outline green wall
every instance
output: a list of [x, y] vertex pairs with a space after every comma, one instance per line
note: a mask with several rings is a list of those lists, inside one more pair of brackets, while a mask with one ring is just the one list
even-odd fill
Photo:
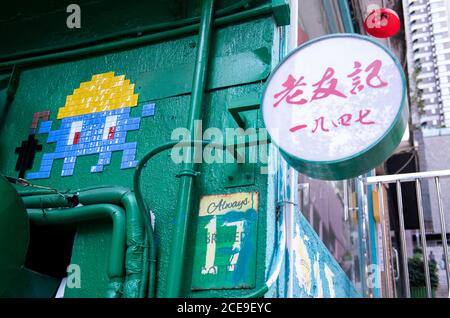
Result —
[[[156, 146], [169, 140], [173, 129], [186, 126], [189, 107], [190, 94], [185, 91], [183, 83], [189, 87], [193, 76], [188, 66], [195, 62], [197, 36], [193, 35], [153, 44], [121, 52], [115, 52], [95, 57], [24, 69], [21, 75], [18, 89], [13, 103], [9, 112], [2, 112], [6, 123], [0, 132], [0, 171], [7, 175], [18, 176], [14, 169], [17, 158], [13, 151], [28, 135], [32, 117], [35, 112], [51, 110], [50, 120], [54, 120], [52, 130], [56, 130], [59, 125], [56, 116], [58, 108], [64, 105], [66, 97], [82, 82], [90, 80], [93, 74], [111, 71], [124, 76], [137, 86], [135, 92], [140, 94], [138, 107], [132, 108], [131, 117], [139, 117], [144, 102], [153, 101], [157, 104], [155, 117], [142, 118], [139, 131], [128, 131], [127, 141], [137, 141], [137, 160]], [[230, 99], [261, 93], [263, 82], [269, 72], [275, 24], [271, 17], [262, 17], [257, 19], [226, 27], [214, 31], [212, 50], [215, 80], [208, 85], [210, 89], [204, 101], [203, 127], [217, 127], [222, 129], [234, 124], [225, 110]], [[171, 161], [168, 151], [158, 156], [149, 163], [142, 177], [143, 190], [146, 200], [156, 217], [156, 233], [158, 248], [158, 296], [164, 295], [172, 232], [175, 222], [174, 215], [178, 184], [177, 174], [180, 168]], [[106, 285], [106, 262], [108, 255], [110, 225], [106, 222], [79, 225], [71, 262], [81, 265], [82, 289], [66, 289], [66, 297], [104, 297]], [[73, 176], [61, 177], [62, 160], [55, 160], [50, 179], [34, 180], [35, 183], [63, 189], [73, 189], [108, 184], [131, 187], [134, 169], [120, 170], [121, 152], [114, 152], [109, 166], [102, 173], [90, 174], [90, 166], [96, 164], [99, 155], [78, 157]], [[224, 165], [203, 165], [201, 169], [202, 175], [197, 179], [198, 195], [256, 191], [260, 193], [257, 269], [257, 287], [264, 283], [265, 264], [266, 226], [265, 212], [267, 193], [267, 176], [256, 173], [255, 185], [230, 189], [225, 188], [227, 180]], [[33, 171], [38, 170], [43, 153], [53, 152], [55, 144], [46, 144], [47, 135], [37, 135], [40, 143], [44, 145], [43, 151], [37, 154]], [[207, 297], [214, 295], [226, 296], [241, 295], [245, 290], [194, 292], [191, 296]], [[188, 289], [191, 275], [187, 267], [184, 280]], [[194, 241], [195, 229], [195, 223], [190, 229], [191, 241]], [[259, 113], [257, 126], [262, 127], [262, 117]], [[4, 92], [2, 92], [0, 105], [4, 106]]]

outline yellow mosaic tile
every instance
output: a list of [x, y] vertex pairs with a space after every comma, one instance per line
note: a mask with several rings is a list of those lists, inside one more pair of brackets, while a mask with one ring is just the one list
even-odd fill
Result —
[[130, 80], [126, 80], [124, 75], [115, 76], [115, 72], [109, 72], [105, 73], [93, 75], [90, 81], [80, 83], [79, 88], [74, 89], [73, 94], [67, 96], [65, 105], [59, 109], [57, 117], [59, 119], [72, 116], [76, 116], [95, 112], [111, 110], [126, 107], [132, 107], [137, 105], [138, 101], [138, 94], [134, 94], [134, 84], [130, 84]]
[[96, 74], [92, 76], [91, 82], [92, 81], [96, 81], [102, 79], [109, 78], [113, 78], [115, 74], [114, 72], [108, 72], [106, 73]]

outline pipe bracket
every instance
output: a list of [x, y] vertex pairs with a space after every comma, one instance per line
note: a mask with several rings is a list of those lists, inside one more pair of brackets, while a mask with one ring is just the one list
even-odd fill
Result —
[[175, 176], [178, 178], [182, 177], [183, 176], [187, 176], [196, 177], [200, 175], [200, 172], [195, 171], [191, 169], [186, 169], [181, 171]]

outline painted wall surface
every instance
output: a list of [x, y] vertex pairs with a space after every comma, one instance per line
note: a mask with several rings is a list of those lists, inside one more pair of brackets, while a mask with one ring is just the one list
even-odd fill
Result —
[[[171, 23], [178, 20], [200, 16], [200, 0], [154, 0], [148, 1], [136, 0], [122, 1], [100, 0], [79, 0], [75, 2], [71, 0], [59, 0], [57, 1], [49, 1], [5, 2], [0, 13], [0, 38], [8, 44], [0, 46], [0, 59], [10, 57], [22, 56], [26, 53], [44, 49], [49, 51], [88, 42], [98, 42], [106, 37], [110, 38], [124, 32], [131, 32], [143, 26], [155, 27], [163, 25], [166, 29], [172, 27]], [[66, 27], [66, 20], [69, 16], [65, 9], [72, 3], [78, 4], [81, 12], [81, 29], [70, 29]], [[234, 4], [236, 0], [217, 0], [214, 7], [219, 10]], [[255, 2], [265, 2], [263, 0]]]
[[[293, 233], [291, 249], [286, 250], [279, 278], [269, 291], [266, 297], [288, 297], [289, 284], [292, 286], [292, 297], [297, 298], [357, 298], [361, 297], [350, 280], [337, 261], [296, 205], [293, 210]], [[267, 242], [266, 263], [271, 264], [275, 263], [277, 255], [274, 251], [280, 244], [281, 217], [276, 212], [275, 207], [267, 211]], [[270, 176], [268, 180], [268, 189], [269, 197], [275, 194], [278, 198], [277, 202], [283, 202], [287, 207], [289, 203], [283, 197], [289, 198], [292, 189], [289, 183], [277, 188], [277, 174], [289, 178], [285, 169], [279, 169], [277, 173]], [[272, 147], [269, 166], [276, 172], [277, 162], [280, 158], [279, 153], [277, 158], [277, 149]], [[294, 203], [299, 199], [294, 193]], [[267, 277], [271, 266], [269, 265], [266, 272]], [[275, 204], [269, 201], [268, 205]], [[291, 262], [292, 268], [288, 267]]]
[[298, 286], [298, 297], [329, 298], [353, 298], [359, 296], [345, 273], [326, 247], [322, 242], [317, 234], [306, 220], [302, 214], [298, 214], [297, 224], [295, 225], [294, 248], [294, 266], [296, 282], [295, 286]]
[[[49, 109], [53, 132], [61, 129], [61, 123], [57, 119], [58, 110], [65, 104], [67, 96], [82, 83], [90, 80], [94, 74], [113, 72], [117, 75], [123, 75], [135, 84], [134, 93], [139, 95], [136, 106], [130, 108], [129, 118], [140, 118], [145, 105], [155, 104], [154, 116], [141, 118], [138, 129], [127, 131], [125, 143], [137, 143], [134, 159], [138, 160], [155, 147], [170, 140], [173, 129], [186, 126], [197, 41], [197, 35], [193, 35], [150, 44], [142, 47], [48, 65], [26, 68], [22, 71], [17, 92], [11, 107], [5, 109], [5, 90], [0, 90], [0, 173], [17, 177], [15, 148], [28, 137], [33, 114]], [[214, 30], [210, 69], [203, 111], [203, 128], [216, 127], [221, 129], [238, 127], [226, 109], [231, 100], [260, 94], [272, 67], [275, 38], [275, 24], [271, 17], [263, 17]], [[270, 263], [271, 248], [277, 239], [275, 203], [273, 185], [274, 177], [259, 173], [264, 164], [254, 165], [254, 181], [245, 186], [229, 188], [229, 171], [237, 168], [222, 164], [207, 164], [200, 167], [201, 174], [196, 180], [197, 192], [192, 214], [198, 214], [200, 196], [256, 191], [259, 195], [255, 286], [263, 286]], [[295, 297], [348, 297], [356, 296], [344, 274], [306, 221], [301, 216], [296, 220], [294, 257], [295, 265]], [[158, 252], [157, 271], [157, 296], [164, 296], [173, 228], [177, 221], [174, 217], [180, 166], [171, 161], [170, 152], [165, 152], [152, 159], [142, 174], [142, 187], [146, 201], [155, 217], [156, 239]], [[79, 224], [71, 262], [80, 265], [82, 278], [81, 289], [67, 289], [65, 297], [104, 297], [107, 284], [106, 268], [109, 255], [111, 224], [106, 221]], [[37, 178], [32, 182], [65, 190], [104, 185], [132, 186], [133, 169], [121, 169], [123, 153], [115, 150], [101, 172], [91, 173], [92, 167], [98, 165], [99, 154], [77, 156], [72, 175], [61, 176], [65, 159], [55, 158], [48, 178]], [[191, 297], [234, 297], [248, 293], [248, 289], [190, 291], [192, 274], [187, 268], [184, 274], [184, 288]], [[56, 143], [47, 143], [48, 133], [37, 133], [36, 137], [42, 146], [42, 151], [37, 152], [31, 174], [39, 171], [45, 153], [55, 153]], [[289, 272], [284, 268], [277, 284], [268, 296], [285, 296], [285, 284]], [[188, 244], [188, 266], [192, 265], [195, 245]], [[193, 224], [189, 230], [189, 241], [194, 242], [198, 224]], [[258, 110], [254, 127], [263, 127], [262, 116]], [[192, 2], [182, 8], [197, 8]], [[131, 21], [129, 25], [139, 25], [139, 21]], [[3, 55], [9, 55], [12, 51], [4, 50]], [[174, 14], [170, 10], [161, 16]], [[42, 47], [50, 46], [46, 41]]]
[[[89, 81], [93, 75], [112, 71], [119, 75], [125, 75], [135, 86], [135, 93], [139, 94], [138, 105], [130, 109], [130, 118], [141, 116], [144, 103], [155, 102], [155, 115], [141, 120], [139, 131], [128, 131], [126, 142], [137, 142], [136, 160], [155, 147], [170, 140], [172, 129], [186, 126], [190, 96], [180, 81], [189, 87], [192, 80], [192, 72], [188, 66], [192, 66], [195, 60], [197, 36], [193, 35], [122, 52], [116, 52], [76, 61], [71, 61], [23, 70], [15, 99], [9, 111], [1, 114], [6, 118], [0, 134], [0, 170], [7, 175], [18, 176], [14, 170], [17, 158], [14, 150], [28, 135], [33, 113], [44, 110], [50, 110], [50, 120], [53, 120], [52, 130], [58, 130], [60, 124], [56, 119], [58, 109], [64, 105], [68, 95], [83, 82]], [[210, 76], [209, 91], [205, 98], [203, 116], [203, 128], [214, 127], [221, 129], [228, 127], [237, 127], [226, 110], [229, 99], [261, 93], [262, 83], [270, 70], [270, 56], [274, 25], [272, 18], [261, 18], [214, 31], [212, 51], [212, 67], [214, 76]], [[173, 216], [177, 197], [178, 180], [175, 176], [181, 168], [172, 162], [167, 151], [153, 159], [143, 173], [142, 182], [145, 198], [156, 218], [156, 232], [158, 248], [158, 296], [163, 296], [173, 227], [176, 221]], [[84, 278], [81, 289], [67, 290], [66, 297], [101, 297], [105, 294], [106, 280], [105, 274], [110, 234], [104, 223], [80, 225], [74, 246], [72, 262], [80, 265]], [[72, 176], [61, 177], [64, 159], [54, 159], [49, 179], [36, 179], [35, 183], [63, 189], [74, 189], [109, 184], [131, 187], [133, 169], [120, 170], [122, 153], [113, 152], [108, 166], [101, 173], [91, 173], [91, 167], [98, 163], [98, 155], [78, 156]], [[215, 164], [201, 166], [201, 176], [197, 179], [198, 195], [244, 191], [249, 192], [259, 192], [261, 196], [260, 211], [266, 211], [266, 189], [267, 179], [265, 175], [255, 174], [254, 185], [232, 189], [224, 188], [227, 181], [225, 165]], [[47, 143], [47, 134], [37, 134], [36, 137], [43, 146], [43, 151], [37, 153], [32, 172], [38, 171], [44, 153], [54, 153], [55, 143]], [[245, 290], [211, 291], [194, 292], [193, 297], [241, 295]], [[257, 287], [264, 283], [265, 256], [263, 252], [257, 252]], [[260, 229], [266, 228], [266, 220], [263, 214], [258, 220]], [[265, 233], [261, 231], [258, 245], [265, 246]], [[190, 287], [191, 273], [186, 271], [185, 285]], [[192, 239], [196, 229], [194, 223], [190, 231]], [[240, 73], [229, 73], [237, 68], [244, 71]], [[256, 126], [263, 126], [259, 115]], [[191, 249], [188, 255], [194, 254]]]
[[258, 227], [258, 193], [244, 193], [240, 192], [226, 195], [212, 195], [202, 197], [200, 203], [197, 234], [196, 238], [192, 285], [193, 290], [255, 288], [256, 271], [255, 272], [258, 247], [257, 243]]

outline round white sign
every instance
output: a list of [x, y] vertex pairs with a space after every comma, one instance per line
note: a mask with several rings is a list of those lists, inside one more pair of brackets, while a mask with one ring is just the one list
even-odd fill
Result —
[[[404, 75], [398, 62], [388, 50], [381, 45], [366, 37], [347, 34], [324, 37], [311, 41], [295, 50], [275, 69], [268, 81], [262, 100], [264, 122], [273, 142], [292, 160], [298, 160], [305, 164], [314, 163], [316, 169], [320, 170], [320, 164], [347, 160], [367, 151], [383, 140], [399, 119], [404, 119], [405, 87]], [[317, 175], [309, 174], [320, 178], [332, 179], [332, 174], [328, 177], [319, 171]], [[399, 127], [404, 130], [405, 122]], [[345, 175], [337, 178], [349, 177]], [[374, 167], [365, 167], [369, 170]]]

